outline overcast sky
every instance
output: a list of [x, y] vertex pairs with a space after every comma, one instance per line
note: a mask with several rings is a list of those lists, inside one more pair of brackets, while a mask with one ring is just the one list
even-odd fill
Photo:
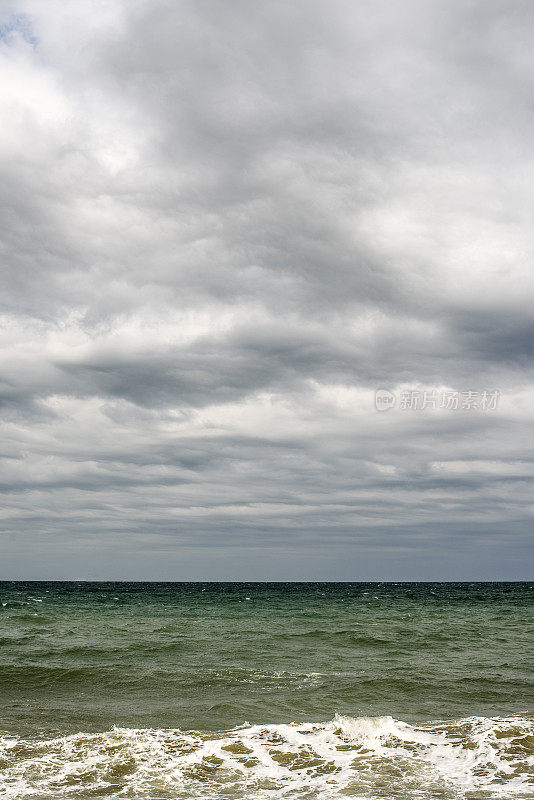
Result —
[[[534, 4], [527, 0], [94, 0], [4, 0], [0, 14], [0, 253], [2, 276], [0, 357], [2, 534], [0, 578], [273, 579], [522, 579], [531, 576], [533, 542], [534, 142]], [[396, 407], [382, 412], [374, 407], [377, 387], [395, 393]], [[427, 408], [404, 408], [408, 395], [421, 404], [427, 391]], [[484, 393], [499, 391], [498, 402], [486, 404]]]

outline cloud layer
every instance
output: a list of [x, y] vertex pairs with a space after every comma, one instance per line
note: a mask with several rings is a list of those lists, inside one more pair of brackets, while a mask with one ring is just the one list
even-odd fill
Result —
[[[1, 342], [0, 405], [3, 423], [0, 486], [3, 493], [3, 577], [218, 579], [524, 578], [532, 555], [534, 275], [534, 181], [531, 41], [534, 9], [528, 2], [319, 1], [271, 2], [77, 0], [75, 4], [18, 0], [0, 14], [0, 152]], [[402, 391], [500, 391], [496, 410], [439, 409], [375, 411], [374, 392], [381, 387]]]

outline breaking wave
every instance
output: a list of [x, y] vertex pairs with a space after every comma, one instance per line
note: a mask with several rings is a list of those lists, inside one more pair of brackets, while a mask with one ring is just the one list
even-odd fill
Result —
[[0, 737], [0, 793], [6, 800], [110, 797], [186, 800], [193, 798], [232, 798], [236, 800], [327, 799], [341, 797], [405, 799], [441, 798], [447, 800], [534, 797], [534, 717], [485, 718], [477, 717], [414, 726], [390, 717], [360, 718], [338, 716], [326, 723], [263, 725], [245, 725], [229, 731], [212, 733], [162, 729], [115, 728], [104, 733], [80, 734], [45, 740]]

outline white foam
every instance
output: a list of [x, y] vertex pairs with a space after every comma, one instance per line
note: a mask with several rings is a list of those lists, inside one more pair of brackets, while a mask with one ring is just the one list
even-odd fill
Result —
[[211, 734], [173, 730], [115, 728], [105, 733], [81, 734], [41, 741], [0, 738], [0, 760], [6, 765], [0, 778], [0, 793], [8, 800], [75, 798], [94, 795], [183, 800], [193, 798], [280, 799], [301, 798], [323, 800], [349, 796], [363, 798], [384, 797], [384, 787], [391, 786], [392, 797], [457, 799], [471, 797], [518, 799], [534, 797], [532, 744], [533, 720], [525, 718], [470, 718], [451, 722], [413, 726], [390, 717], [360, 718], [337, 716], [328, 723], [265, 725], [245, 725], [230, 731]]

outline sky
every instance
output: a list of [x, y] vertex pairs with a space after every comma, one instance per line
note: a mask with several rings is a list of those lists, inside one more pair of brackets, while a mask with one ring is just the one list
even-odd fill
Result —
[[[533, 3], [528, 0], [266, 0], [4, 0], [0, 12], [0, 316], [1, 502], [0, 579], [291, 580], [512, 580], [532, 577], [534, 443], [534, 155]], [[382, 396], [394, 398], [393, 408], [379, 405]]]

